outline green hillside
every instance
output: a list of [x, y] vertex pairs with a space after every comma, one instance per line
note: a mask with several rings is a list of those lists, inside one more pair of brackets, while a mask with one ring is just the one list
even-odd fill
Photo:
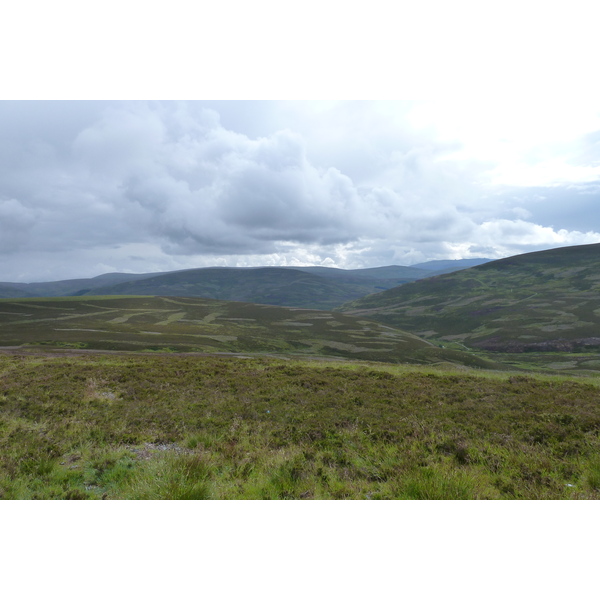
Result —
[[97, 287], [77, 293], [77, 295], [151, 295], [201, 297], [225, 300], [320, 309], [331, 309], [347, 301], [390, 288], [415, 279], [399, 277], [383, 279], [370, 276], [361, 276], [341, 269], [315, 268], [315, 273], [303, 269], [272, 267], [250, 268], [221, 268], [213, 267], [172, 272], [107, 286]]
[[[92, 278], [30, 283], [0, 283], [0, 298], [81, 296], [86, 295], [149, 295], [205, 297], [209, 298], [321, 309], [331, 309], [345, 302], [433, 275], [429, 262], [423, 264], [424, 268], [393, 266], [349, 270], [325, 267], [257, 267], [235, 268], [212, 267], [165, 272], [139, 274], [109, 273]], [[466, 268], [466, 261], [445, 261], [453, 263], [451, 270]]]
[[301, 356], [325, 356], [397, 363], [422, 363], [449, 362], [484, 367], [494, 367], [492, 363], [458, 351], [441, 349], [411, 334], [368, 320], [338, 313], [195, 298], [151, 297], [82, 297], [78, 298], [0, 300], [0, 347], [19, 347], [137, 351], [227, 353], [270, 353]]
[[0, 283], [0, 298], [17, 297], [52, 297], [78, 295], [98, 288], [112, 285], [126, 281], [132, 281], [157, 275], [160, 273], [138, 274], [114, 273], [108, 273], [92, 278], [84, 278], [46, 282], [26, 283]]
[[600, 347], [600, 244], [560, 248], [515, 256], [445, 275], [437, 276], [398, 287], [348, 303], [341, 308], [349, 314], [369, 318], [410, 331], [421, 336], [488, 350], [511, 352], [534, 351], [569, 351]]
[[153, 295], [205, 297], [209, 298], [321, 309], [330, 309], [344, 302], [399, 285], [430, 274], [426, 271], [413, 269], [409, 267], [383, 267], [379, 269], [363, 269], [351, 271], [321, 267], [292, 268], [282, 267], [229, 268], [210, 267], [161, 273], [135, 274], [111, 273], [92, 278], [33, 283], [0, 283], [0, 298], [77, 296], [88, 295]]
[[323, 309], [332, 308], [348, 300], [363, 296], [374, 291], [373, 286], [360, 280], [355, 283], [340, 284], [336, 281], [301, 271], [267, 267], [252, 269], [224, 268], [211, 268], [180, 271], [164, 274], [136, 281], [131, 281], [94, 289], [86, 293], [97, 295], [151, 295], [200, 297], [224, 300]]
[[0, 284], [0, 298], [13, 298], [32, 297], [32, 294], [31, 294], [16, 286], [13, 284], [7, 283], [5, 284]]

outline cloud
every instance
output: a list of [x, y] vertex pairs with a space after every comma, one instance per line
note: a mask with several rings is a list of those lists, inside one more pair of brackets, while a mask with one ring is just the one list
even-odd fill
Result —
[[125, 176], [133, 170], [139, 170], [151, 164], [157, 152], [164, 143], [166, 134], [165, 126], [158, 114], [142, 103], [128, 108], [106, 108], [101, 119], [79, 133], [72, 143], [72, 152], [75, 163], [90, 173], [105, 177], [116, 178]]
[[35, 212], [24, 206], [17, 200], [13, 198], [9, 199], [4, 199], [0, 198], [0, 252], [5, 253], [9, 255], [17, 251], [24, 246], [27, 238], [35, 223], [36, 217]]
[[600, 233], [590, 231], [586, 232], [574, 231], [569, 231], [565, 229], [556, 230], [552, 228], [521, 220], [513, 220], [498, 219], [486, 222], [481, 225], [478, 237], [478, 241], [491, 247], [495, 245], [496, 247], [510, 249], [516, 248], [524, 250], [531, 247], [535, 249], [552, 246], [600, 243]]
[[[0, 103], [0, 252], [7, 256], [1, 279], [94, 276], [108, 269], [141, 272], [212, 265], [326, 264], [349, 268], [393, 264], [410, 264], [428, 259], [482, 256], [498, 257], [544, 247], [597, 241], [600, 224], [595, 212], [599, 183], [586, 176], [576, 184], [529, 187], [492, 185], [492, 174], [498, 172], [497, 157], [477, 157], [472, 150], [483, 137], [474, 130], [462, 141], [453, 128], [442, 135], [432, 124], [414, 118], [416, 103], [238, 103], [118, 102], [114, 103]], [[597, 168], [597, 135], [589, 133], [568, 149], [570, 164], [560, 163], [565, 170], [576, 167], [593, 174]], [[546, 154], [531, 167], [533, 175], [556, 158]]]
[[272, 249], [275, 242], [288, 242], [333, 244], [357, 238], [361, 224], [354, 219], [359, 202], [358, 194], [351, 180], [333, 167], [322, 172], [308, 162], [302, 138], [289, 131], [279, 131], [269, 137], [256, 140], [230, 132], [214, 122], [212, 126], [163, 143], [145, 143], [143, 153], [130, 152], [127, 156], [138, 156], [137, 160], [121, 161], [118, 185], [123, 190], [123, 200], [139, 206], [144, 214], [143, 220], [154, 234], [165, 239], [170, 250], [186, 253], [203, 252], [255, 253]]

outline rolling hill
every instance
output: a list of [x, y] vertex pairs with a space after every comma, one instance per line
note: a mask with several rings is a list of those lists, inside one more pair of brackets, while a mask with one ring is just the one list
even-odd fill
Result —
[[[325, 267], [260, 267], [238, 268], [213, 267], [157, 273], [136, 274], [110, 273], [91, 278], [35, 283], [0, 283], [0, 298], [77, 296], [88, 295], [152, 295], [205, 297], [209, 298], [321, 309], [331, 309], [345, 302], [435, 274], [423, 264], [424, 268], [393, 266], [348, 270]], [[443, 261], [446, 268], [459, 269], [470, 265], [470, 260], [464, 261]], [[450, 268], [445, 263], [453, 263]]]
[[198, 297], [265, 304], [323, 309], [327, 309], [374, 291], [373, 285], [367, 280], [352, 279], [342, 282], [297, 270], [267, 267], [250, 269], [226, 268], [210, 268], [179, 271], [98, 288], [85, 293], [84, 295], [152, 295]]
[[0, 298], [23, 297], [55, 297], [77, 295], [84, 291], [88, 291], [112, 285], [126, 281], [133, 281], [150, 277], [160, 274], [161, 273], [136, 274], [114, 273], [106, 273], [93, 278], [84, 278], [46, 282], [26, 283], [11, 283], [13, 282], [0, 283]]
[[442, 349], [409, 333], [372, 321], [343, 314], [323, 311], [194, 298], [154, 297], [80, 297], [76, 298], [43, 298], [0, 301], [0, 347], [49, 349], [227, 353], [270, 353], [301, 356], [337, 357], [397, 363], [404, 362], [420, 364], [447, 362], [483, 367], [495, 367], [492, 363], [458, 351]]
[[537, 351], [570, 351], [600, 347], [600, 244], [591, 244], [524, 254], [490, 262], [465, 270], [429, 278], [404, 285], [345, 304], [341, 309], [349, 314], [375, 320], [410, 331], [425, 338], [459, 342], [464, 345], [487, 350], [510, 352]]

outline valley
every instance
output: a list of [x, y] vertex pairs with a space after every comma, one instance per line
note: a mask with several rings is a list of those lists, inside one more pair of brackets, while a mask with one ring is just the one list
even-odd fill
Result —
[[[392, 280], [389, 266], [365, 275], [289, 269], [199, 270], [134, 277], [100, 276], [101, 284], [50, 282], [45, 289], [58, 295], [8, 297], [0, 300], [0, 499], [600, 499], [600, 355], [600, 245], [572, 247], [521, 255], [415, 280], [372, 294], [374, 284]], [[349, 295], [350, 284], [356, 292], [370, 290], [353, 300]], [[207, 288], [223, 298], [199, 297]]]

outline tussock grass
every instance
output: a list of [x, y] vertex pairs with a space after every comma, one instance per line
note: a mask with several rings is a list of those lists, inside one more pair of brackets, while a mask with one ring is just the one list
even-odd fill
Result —
[[445, 368], [350, 363], [156, 355], [92, 355], [68, 357], [40, 354], [0, 356], [0, 496], [5, 499], [568, 499], [596, 499], [600, 497], [600, 397], [597, 384], [571, 378], [479, 372]]

